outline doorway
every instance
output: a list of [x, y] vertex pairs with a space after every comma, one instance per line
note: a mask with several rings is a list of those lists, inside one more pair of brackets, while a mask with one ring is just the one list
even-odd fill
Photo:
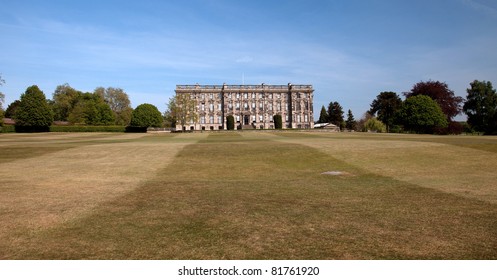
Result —
[[244, 115], [244, 125], [249, 125], [250, 121], [250, 116], [248, 115]]

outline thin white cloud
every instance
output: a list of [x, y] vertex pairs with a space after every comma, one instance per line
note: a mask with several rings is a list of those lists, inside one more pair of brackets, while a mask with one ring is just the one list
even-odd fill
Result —
[[497, 17], [497, 6], [495, 2], [496, 1], [489, 2], [491, 1], [484, 2], [486, 1], [470, 0], [462, 0], [463, 3], [475, 10], [484, 13], [493, 17]]

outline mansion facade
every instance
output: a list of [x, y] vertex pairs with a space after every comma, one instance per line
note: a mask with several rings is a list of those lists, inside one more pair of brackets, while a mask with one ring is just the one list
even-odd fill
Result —
[[274, 115], [281, 115], [283, 128], [289, 128], [308, 129], [313, 128], [313, 90], [312, 85], [293, 85], [289, 83], [288, 85], [215, 85], [176, 85], [175, 95], [189, 94], [191, 99], [195, 101], [195, 109], [198, 117], [196, 121], [192, 121], [183, 128], [179, 123], [175, 129], [179, 130], [227, 130], [227, 116], [233, 116], [235, 121], [235, 129], [275, 129], [273, 119]]

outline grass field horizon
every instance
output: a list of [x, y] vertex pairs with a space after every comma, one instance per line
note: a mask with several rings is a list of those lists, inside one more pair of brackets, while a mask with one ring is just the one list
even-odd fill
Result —
[[[0, 135], [0, 259], [497, 259], [497, 137], [449, 136], [278, 131], [259, 132], [225, 132], [181, 134], [57, 133]], [[340, 176], [321, 174], [328, 171], [340, 171]]]

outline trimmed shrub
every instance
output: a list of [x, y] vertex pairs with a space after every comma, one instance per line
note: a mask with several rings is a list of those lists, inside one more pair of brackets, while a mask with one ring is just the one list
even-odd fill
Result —
[[235, 126], [234, 117], [231, 115], [230, 115], [226, 117], [227, 125], [227, 130], [234, 130]]
[[275, 127], [275, 129], [282, 129], [282, 116], [280, 115], [274, 115], [273, 118], [274, 123]]
[[122, 133], [126, 131], [126, 128], [123, 126], [51, 126], [50, 128], [50, 132], [113, 132]]

